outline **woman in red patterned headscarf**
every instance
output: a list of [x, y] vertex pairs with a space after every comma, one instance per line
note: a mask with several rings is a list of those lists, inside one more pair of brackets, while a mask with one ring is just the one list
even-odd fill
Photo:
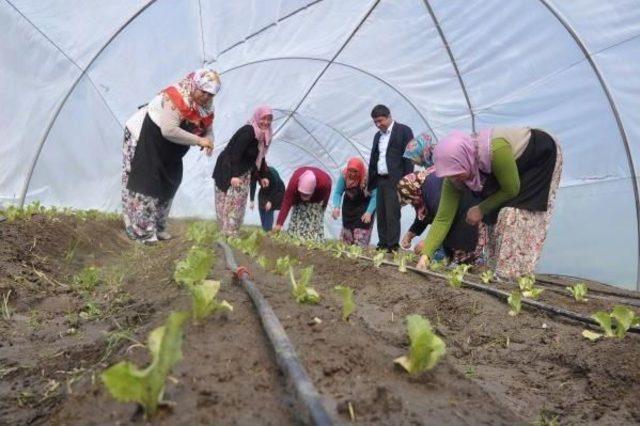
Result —
[[148, 242], [167, 239], [171, 237], [166, 230], [166, 222], [173, 198], [181, 182], [183, 170], [182, 159], [191, 146], [200, 146], [209, 156], [213, 148], [212, 123], [214, 118], [213, 99], [220, 89], [220, 80], [217, 72], [207, 69], [200, 69], [189, 74], [185, 78], [163, 90], [126, 122], [123, 152], [122, 193], [123, 215], [127, 234], [131, 239]]
[[375, 211], [377, 188], [369, 195], [366, 190], [367, 169], [362, 159], [358, 157], [353, 157], [348, 162], [337, 182], [333, 195], [332, 201], [333, 207], [332, 216], [335, 220], [342, 214], [343, 227], [341, 233], [341, 240], [347, 244], [355, 244], [365, 247], [369, 246], [373, 222], [372, 218]]

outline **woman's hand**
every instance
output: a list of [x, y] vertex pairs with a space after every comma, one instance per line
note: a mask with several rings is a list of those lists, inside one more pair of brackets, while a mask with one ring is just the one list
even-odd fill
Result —
[[272, 207], [272, 204], [269, 200], [265, 205], [265, 211], [270, 211]]
[[340, 209], [338, 208], [334, 208], [332, 211], [332, 218], [335, 220], [339, 218], [340, 216]]
[[430, 262], [429, 261], [429, 257], [425, 255], [421, 255], [419, 260], [416, 266], [417, 268], [422, 270], [426, 270]]
[[276, 233], [281, 231], [282, 229], [282, 225], [280, 225], [276, 224], [273, 228], [273, 232], [277, 232]]
[[214, 148], [214, 144], [212, 139], [204, 137], [203, 137], [198, 140], [198, 146], [202, 149], [204, 149], [205, 153], [207, 156], [211, 156]]
[[240, 178], [236, 177], [232, 177], [230, 183], [233, 187], [237, 187], [241, 186], [242, 182]]
[[263, 178], [260, 180], [260, 184], [262, 188], [266, 188], [268, 187], [270, 183], [268, 178]]
[[367, 213], [366, 211], [361, 217], [362, 222], [366, 224], [370, 223], [372, 219], [372, 217], [371, 213]]
[[478, 225], [483, 218], [483, 214], [479, 206], [476, 206], [472, 207], [467, 211], [466, 220], [467, 223], [473, 226]]
[[414, 238], [414, 234], [411, 232], [407, 232], [402, 239], [400, 243], [400, 246], [405, 250], [410, 248], [412, 239]]
[[417, 255], [421, 255], [424, 245], [424, 240], [421, 240], [414, 248], [414, 253]]

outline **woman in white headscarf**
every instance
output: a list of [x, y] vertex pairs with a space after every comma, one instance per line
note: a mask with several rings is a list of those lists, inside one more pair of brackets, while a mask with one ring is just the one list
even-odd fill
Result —
[[182, 159], [191, 146], [200, 146], [209, 156], [213, 148], [212, 126], [214, 117], [213, 98], [220, 90], [220, 80], [217, 72], [207, 69], [200, 69], [188, 74], [185, 78], [163, 90], [126, 122], [123, 152], [122, 194], [123, 214], [127, 235], [132, 239], [147, 242], [169, 239], [171, 237], [166, 230], [166, 222], [173, 198], [182, 180], [183, 168]]

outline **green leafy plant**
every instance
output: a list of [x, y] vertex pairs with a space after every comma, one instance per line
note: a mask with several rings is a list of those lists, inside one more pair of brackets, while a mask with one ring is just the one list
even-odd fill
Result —
[[192, 297], [192, 312], [194, 320], [197, 322], [203, 319], [217, 311], [223, 311], [232, 312], [234, 307], [225, 300], [219, 302], [215, 299], [220, 288], [220, 282], [212, 280], [205, 280], [200, 283], [190, 286], [189, 290]]
[[398, 266], [398, 270], [403, 273], [406, 273], [407, 256], [403, 253], [399, 252], [394, 252], [393, 258], [394, 264], [395, 262]]
[[480, 277], [481, 281], [485, 284], [487, 284], [491, 283], [494, 279], [495, 275], [493, 271], [491, 270], [486, 270], [480, 274]]
[[458, 265], [448, 273], [448, 282], [451, 287], [460, 288], [462, 284], [464, 277], [470, 268], [472, 266], [465, 264]]
[[446, 346], [443, 340], [433, 332], [430, 322], [425, 318], [420, 315], [409, 315], [407, 318], [407, 326], [410, 342], [410, 346], [409, 355], [400, 357], [393, 361], [401, 366], [412, 375], [416, 375], [424, 371], [430, 370], [435, 366], [446, 351]]
[[297, 263], [295, 259], [291, 259], [287, 254], [286, 256], [277, 258], [274, 271], [278, 275], [285, 275], [289, 269]]
[[149, 334], [148, 347], [152, 360], [150, 365], [144, 369], [140, 369], [132, 363], [123, 361], [110, 367], [101, 374], [101, 378], [111, 395], [117, 400], [123, 402], [136, 402], [142, 405], [147, 416], [153, 415], [157, 410], [158, 405], [162, 398], [166, 379], [172, 368], [182, 357], [181, 347], [182, 343], [182, 325], [189, 316], [188, 312], [172, 312], [164, 325], [155, 329]]
[[445, 262], [441, 261], [436, 261], [434, 260], [430, 262], [429, 269], [434, 272], [438, 272], [444, 269], [446, 266]]
[[12, 292], [11, 288], [8, 292], [2, 295], [2, 305], [0, 306], [2, 313], [2, 318], [6, 320], [10, 320], [12, 315], [12, 311], [10, 307], [9, 306], [9, 300]]
[[296, 301], [301, 304], [314, 304], [318, 302], [321, 296], [312, 288], [308, 285], [313, 272], [313, 265], [305, 268], [301, 269], [299, 280], [297, 282], [294, 276], [293, 268], [289, 266], [289, 273], [292, 286], [292, 293]]
[[72, 278], [72, 282], [75, 287], [83, 291], [89, 292], [93, 291], [98, 284], [100, 280], [100, 269], [94, 266], [88, 266], [84, 268]]
[[215, 260], [213, 251], [207, 248], [194, 246], [190, 249], [186, 258], [177, 263], [174, 273], [174, 279], [177, 283], [189, 286], [202, 281], [206, 278]]
[[197, 221], [190, 224], [189, 225], [186, 232], [186, 236], [187, 240], [191, 241], [198, 245], [211, 245], [216, 239], [218, 235], [216, 224], [214, 222], [206, 221]]
[[91, 301], [87, 303], [79, 314], [80, 318], [87, 320], [92, 320], [97, 319], [101, 316], [102, 312], [95, 301]]
[[256, 260], [257, 263], [264, 269], [268, 269], [268, 260], [264, 255], [260, 255]]
[[575, 300], [581, 302], [585, 302], [589, 300], [586, 298], [588, 291], [588, 290], [587, 286], [583, 283], [576, 283], [576, 284], [570, 287], [566, 287], [567, 290], [571, 293]]
[[599, 325], [604, 333], [596, 333], [589, 330], [584, 330], [582, 333], [583, 336], [593, 341], [599, 339], [600, 337], [617, 338], [622, 339], [630, 327], [640, 325], [640, 316], [636, 315], [634, 311], [627, 307], [619, 305], [615, 305], [611, 313], [599, 311], [592, 315], [591, 316]]
[[355, 259], [359, 258], [362, 254], [364, 249], [360, 246], [356, 245], [350, 245], [347, 249], [346, 256], [347, 254], [347, 258], [351, 259]]
[[350, 287], [338, 285], [333, 288], [341, 297], [343, 302], [343, 306], [342, 317], [344, 321], [348, 321], [350, 316], [355, 310], [355, 304], [353, 298], [354, 290]]
[[385, 256], [384, 252], [380, 252], [376, 254], [375, 254], [373, 258], [373, 261], [374, 267], [379, 268], [382, 264], [384, 262]]
[[534, 274], [526, 274], [518, 277], [517, 281], [521, 292], [524, 297], [536, 299], [541, 295], [544, 289], [535, 287], [534, 285], [536, 281]]
[[512, 292], [508, 298], [508, 303], [511, 309], [509, 312], [509, 315], [514, 316], [518, 315], [520, 313], [521, 309], [521, 294], [520, 292], [516, 290], [516, 291]]

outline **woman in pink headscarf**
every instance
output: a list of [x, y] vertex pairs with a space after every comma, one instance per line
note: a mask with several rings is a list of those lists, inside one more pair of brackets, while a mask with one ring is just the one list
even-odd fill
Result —
[[502, 128], [498, 127], [481, 131], [473, 136], [456, 130], [437, 144], [433, 156], [437, 176], [445, 178], [436, 216], [425, 240], [418, 267], [424, 268], [449, 231], [464, 191], [472, 191], [483, 200], [468, 210], [466, 216], [467, 224], [477, 225], [482, 222], [488, 227], [488, 264], [500, 277], [512, 279], [525, 274], [533, 273], [543, 247], [554, 206], [562, 169], [562, 156], [560, 147], [552, 136], [542, 130], [527, 128]]
[[267, 106], [260, 106], [254, 112], [252, 117], [247, 124], [238, 129], [218, 158], [212, 175], [215, 182], [215, 203], [217, 220], [224, 235], [235, 236], [243, 222], [245, 213], [248, 193], [252, 175], [256, 174], [262, 187], [269, 186], [269, 173], [266, 161], [266, 155], [271, 143], [272, 135], [271, 125], [273, 118], [272, 109]]
[[288, 231], [298, 237], [318, 241], [324, 239], [324, 213], [330, 196], [332, 183], [331, 178], [325, 171], [315, 167], [301, 167], [294, 171], [287, 185], [284, 197], [274, 230], [281, 231], [290, 209], [293, 209]]

